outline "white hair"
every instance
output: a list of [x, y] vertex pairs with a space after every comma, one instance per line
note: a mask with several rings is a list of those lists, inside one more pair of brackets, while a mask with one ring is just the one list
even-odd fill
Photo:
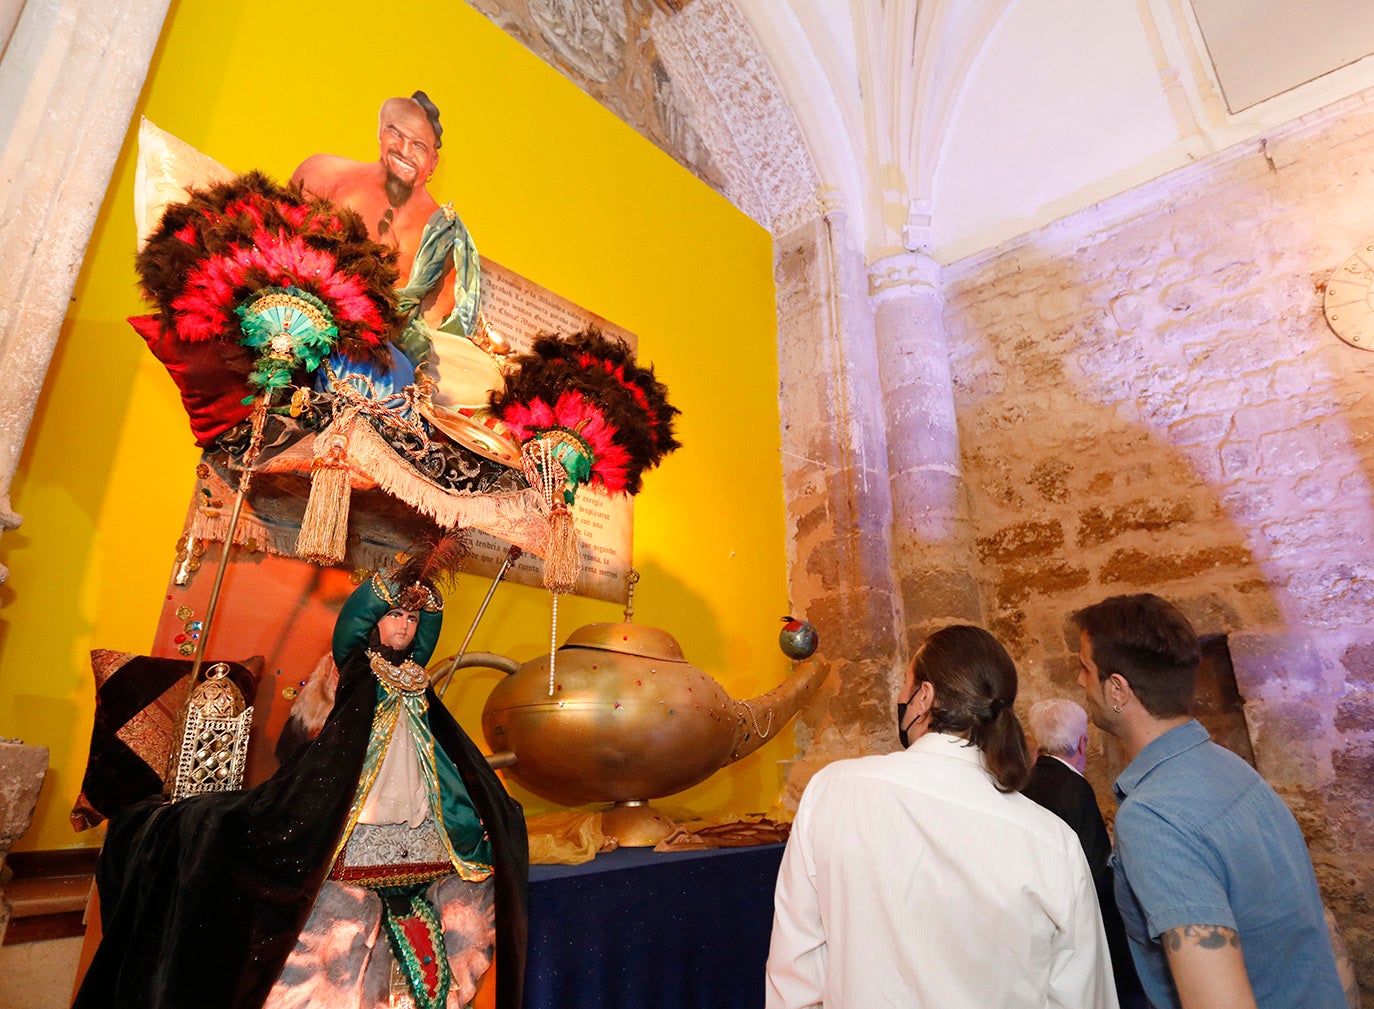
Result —
[[1088, 718], [1086, 711], [1074, 701], [1060, 698], [1039, 701], [1031, 706], [1028, 718], [1030, 729], [1037, 741], [1039, 748], [1048, 754], [1065, 757], [1071, 756], [1077, 751], [1080, 738], [1087, 734]]

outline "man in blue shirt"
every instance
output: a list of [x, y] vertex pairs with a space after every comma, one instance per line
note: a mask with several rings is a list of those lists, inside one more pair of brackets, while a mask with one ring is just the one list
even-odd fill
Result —
[[1301, 832], [1283, 801], [1244, 760], [1211, 742], [1205, 729], [1190, 717], [1201, 648], [1193, 628], [1179, 611], [1157, 595], [1116, 596], [1073, 614], [1080, 633], [1080, 682], [1092, 721], [1120, 741], [1131, 761], [1114, 784], [1119, 805], [1114, 856], [1116, 896], [1141, 980], [1156, 1009], [1345, 1009], [1347, 1003], [1338, 975], [1313, 869]]

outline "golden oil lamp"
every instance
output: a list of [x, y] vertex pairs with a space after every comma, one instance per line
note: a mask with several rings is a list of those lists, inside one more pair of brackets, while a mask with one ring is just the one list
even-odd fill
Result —
[[750, 700], [734, 700], [713, 678], [688, 662], [678, 642], [666, 630], [626, 622], [588, 624], [573, 632], [558, 651], [551, 687], [549, 655], [521, 665], [490, 654], [468, 656], [457, 664], [491, 666], [510, 674], [493, 689], [483, 709], [482, 727], [496, 766], [505, 766], [518, 782], [538, 795], [566, 805], [613, 802], [603, 819], [603, 831], [628, 846], [652, 845], [668, 835], [676, 826], [648, 803], [650, 799], [673, 794], [696, 785], [721, 768], [753, 752], [779, 731], [819, 687], [827, 671], [819, 664], [804, 664], [775, 689]]

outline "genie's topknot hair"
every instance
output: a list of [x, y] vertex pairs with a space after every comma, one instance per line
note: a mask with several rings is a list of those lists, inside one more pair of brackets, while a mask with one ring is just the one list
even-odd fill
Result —
[[437, 107], [424, 91], [418, 90], [412, 94], [411, 99], [417, 103], [423, 110], [431, 126], [435, 139], [435, 149], [437, 150], [442, 147], [442, 127], [440, 121], [440, 113]]

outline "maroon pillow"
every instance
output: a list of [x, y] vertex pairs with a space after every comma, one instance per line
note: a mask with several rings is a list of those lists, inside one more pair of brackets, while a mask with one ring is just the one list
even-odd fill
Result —
[[252, 408], [241, 401], [254, 394], [246, 379], [252, 368], [252, 359], [248, 350], [242, 346], [217, 340], [190, 342], [180, 339], [163, 327], [159, 314], [129, 317], [129, 322], [144, 340], [178, 387], [197, 444], [205, 448], [218, 436], [249, 416]]
[[[137, 800], [162, 792], [169, 761], [180, 740], [176, 738], [178, 716], [183, 708], [189, 686], [190, 659], [158, 658], [102, 649], [90, 652], [96, 687], [96, 709], [89, 756], [81, 791], [69, 817], [76, 831], [92, 828]], [[228, 662], [229, 676], [251, 705], [263, 670], [263, 657], [255, 656], [236, 662]]]

